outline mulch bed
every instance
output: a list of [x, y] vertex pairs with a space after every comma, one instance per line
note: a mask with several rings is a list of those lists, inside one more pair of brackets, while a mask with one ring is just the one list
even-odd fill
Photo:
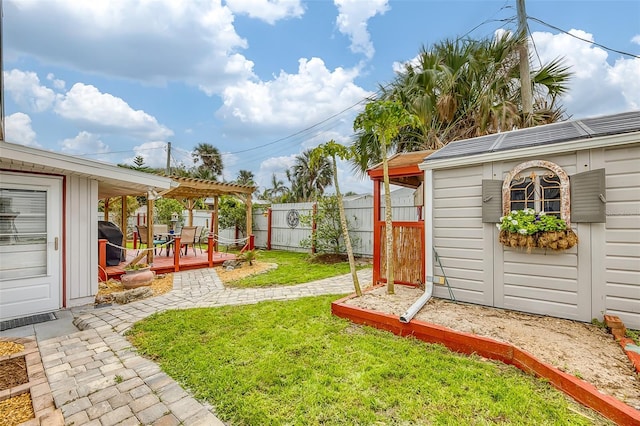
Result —
[[29, 381], [27, 373], [25, 357], [19, 357], [0, 361], [0, 390], [3, 390], [18, 386]]

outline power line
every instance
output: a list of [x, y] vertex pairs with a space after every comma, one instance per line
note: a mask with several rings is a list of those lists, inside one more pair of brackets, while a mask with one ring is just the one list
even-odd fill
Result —
[[640, 59], [640, 55], [637, 55], [627, 52], [611, 48], [596, 42], [577, 36], [537, 18], [529, 16], [527, 18], [553, 29], [561, 32], [577, 39], [588, 43], [602, 48], [608, 51], [617, 53], [634, 58]]

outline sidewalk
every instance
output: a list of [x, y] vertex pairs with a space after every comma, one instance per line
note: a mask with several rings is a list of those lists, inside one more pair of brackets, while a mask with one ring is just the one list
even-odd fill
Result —
[[[43, 364], [56, 408], [61, 409], [65, 424], [96, 426], [125, 425], [224, 425], [215, 415], [214, 408], [197, 401], [151, 361], [139, 356], [123, 335], [134, 323], [154, 313], [172, 309], [250, 304], [268, 300], [290, 300], [308, 296], [352, 293], [353, 285], [349, 274], [295, 286], [245, 289], [226, 289], [212, 268], [174, 273], [174, 290], [164, 295], [123, 305], [115, 305], [96, 309], [92, 306], [71, 309], [71, 313], [58, 320], [3, 332], [2, 336], [30, 337], [37, 339]], [[371, 268], [358, 272], [361, 282], [371, 281]]]

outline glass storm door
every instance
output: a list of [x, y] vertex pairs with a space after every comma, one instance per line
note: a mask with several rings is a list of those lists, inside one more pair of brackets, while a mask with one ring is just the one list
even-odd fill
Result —
[[0, 179], [0, 319], [16, 318], [58, 309], [61, 307], [62, 280], [61, 275], [62, 246], [61, 242], [62, 216], [62, 180], [57, 178], [12, 174], [1, 174]]

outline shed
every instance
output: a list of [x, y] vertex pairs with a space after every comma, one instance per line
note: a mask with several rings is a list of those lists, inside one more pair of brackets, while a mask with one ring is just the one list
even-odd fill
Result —
[[[618, 315], [628, 327], [640, 329], [640, 111], [557, 123], [453, 142], [427, 157], [419, 166], [424, 172], [427, 273], [434, 276], [446, 276], [458, 300], [478, 304], [587, 322], [607, 314]], [[526, 207], [562, 217], [577, 235], [579, 241], [575, 246], [562, 250], [535, 247], [529, 250], [501, 244], [496, 226], [502, 216]], [[435, 286], [435, 297], [448, 297], [447, 288]], [[436, 254], [440, 257], [442, 269], [430, 262]]]
[[98, 278], [98, 199], [128, 195], [139, 195], [167, 190], [173, 185], [171, 179], [99, 162], [0, 141], [0, 320], [4, 320], [52, 311], [62, 308], [92, 303], [97, 292]]

